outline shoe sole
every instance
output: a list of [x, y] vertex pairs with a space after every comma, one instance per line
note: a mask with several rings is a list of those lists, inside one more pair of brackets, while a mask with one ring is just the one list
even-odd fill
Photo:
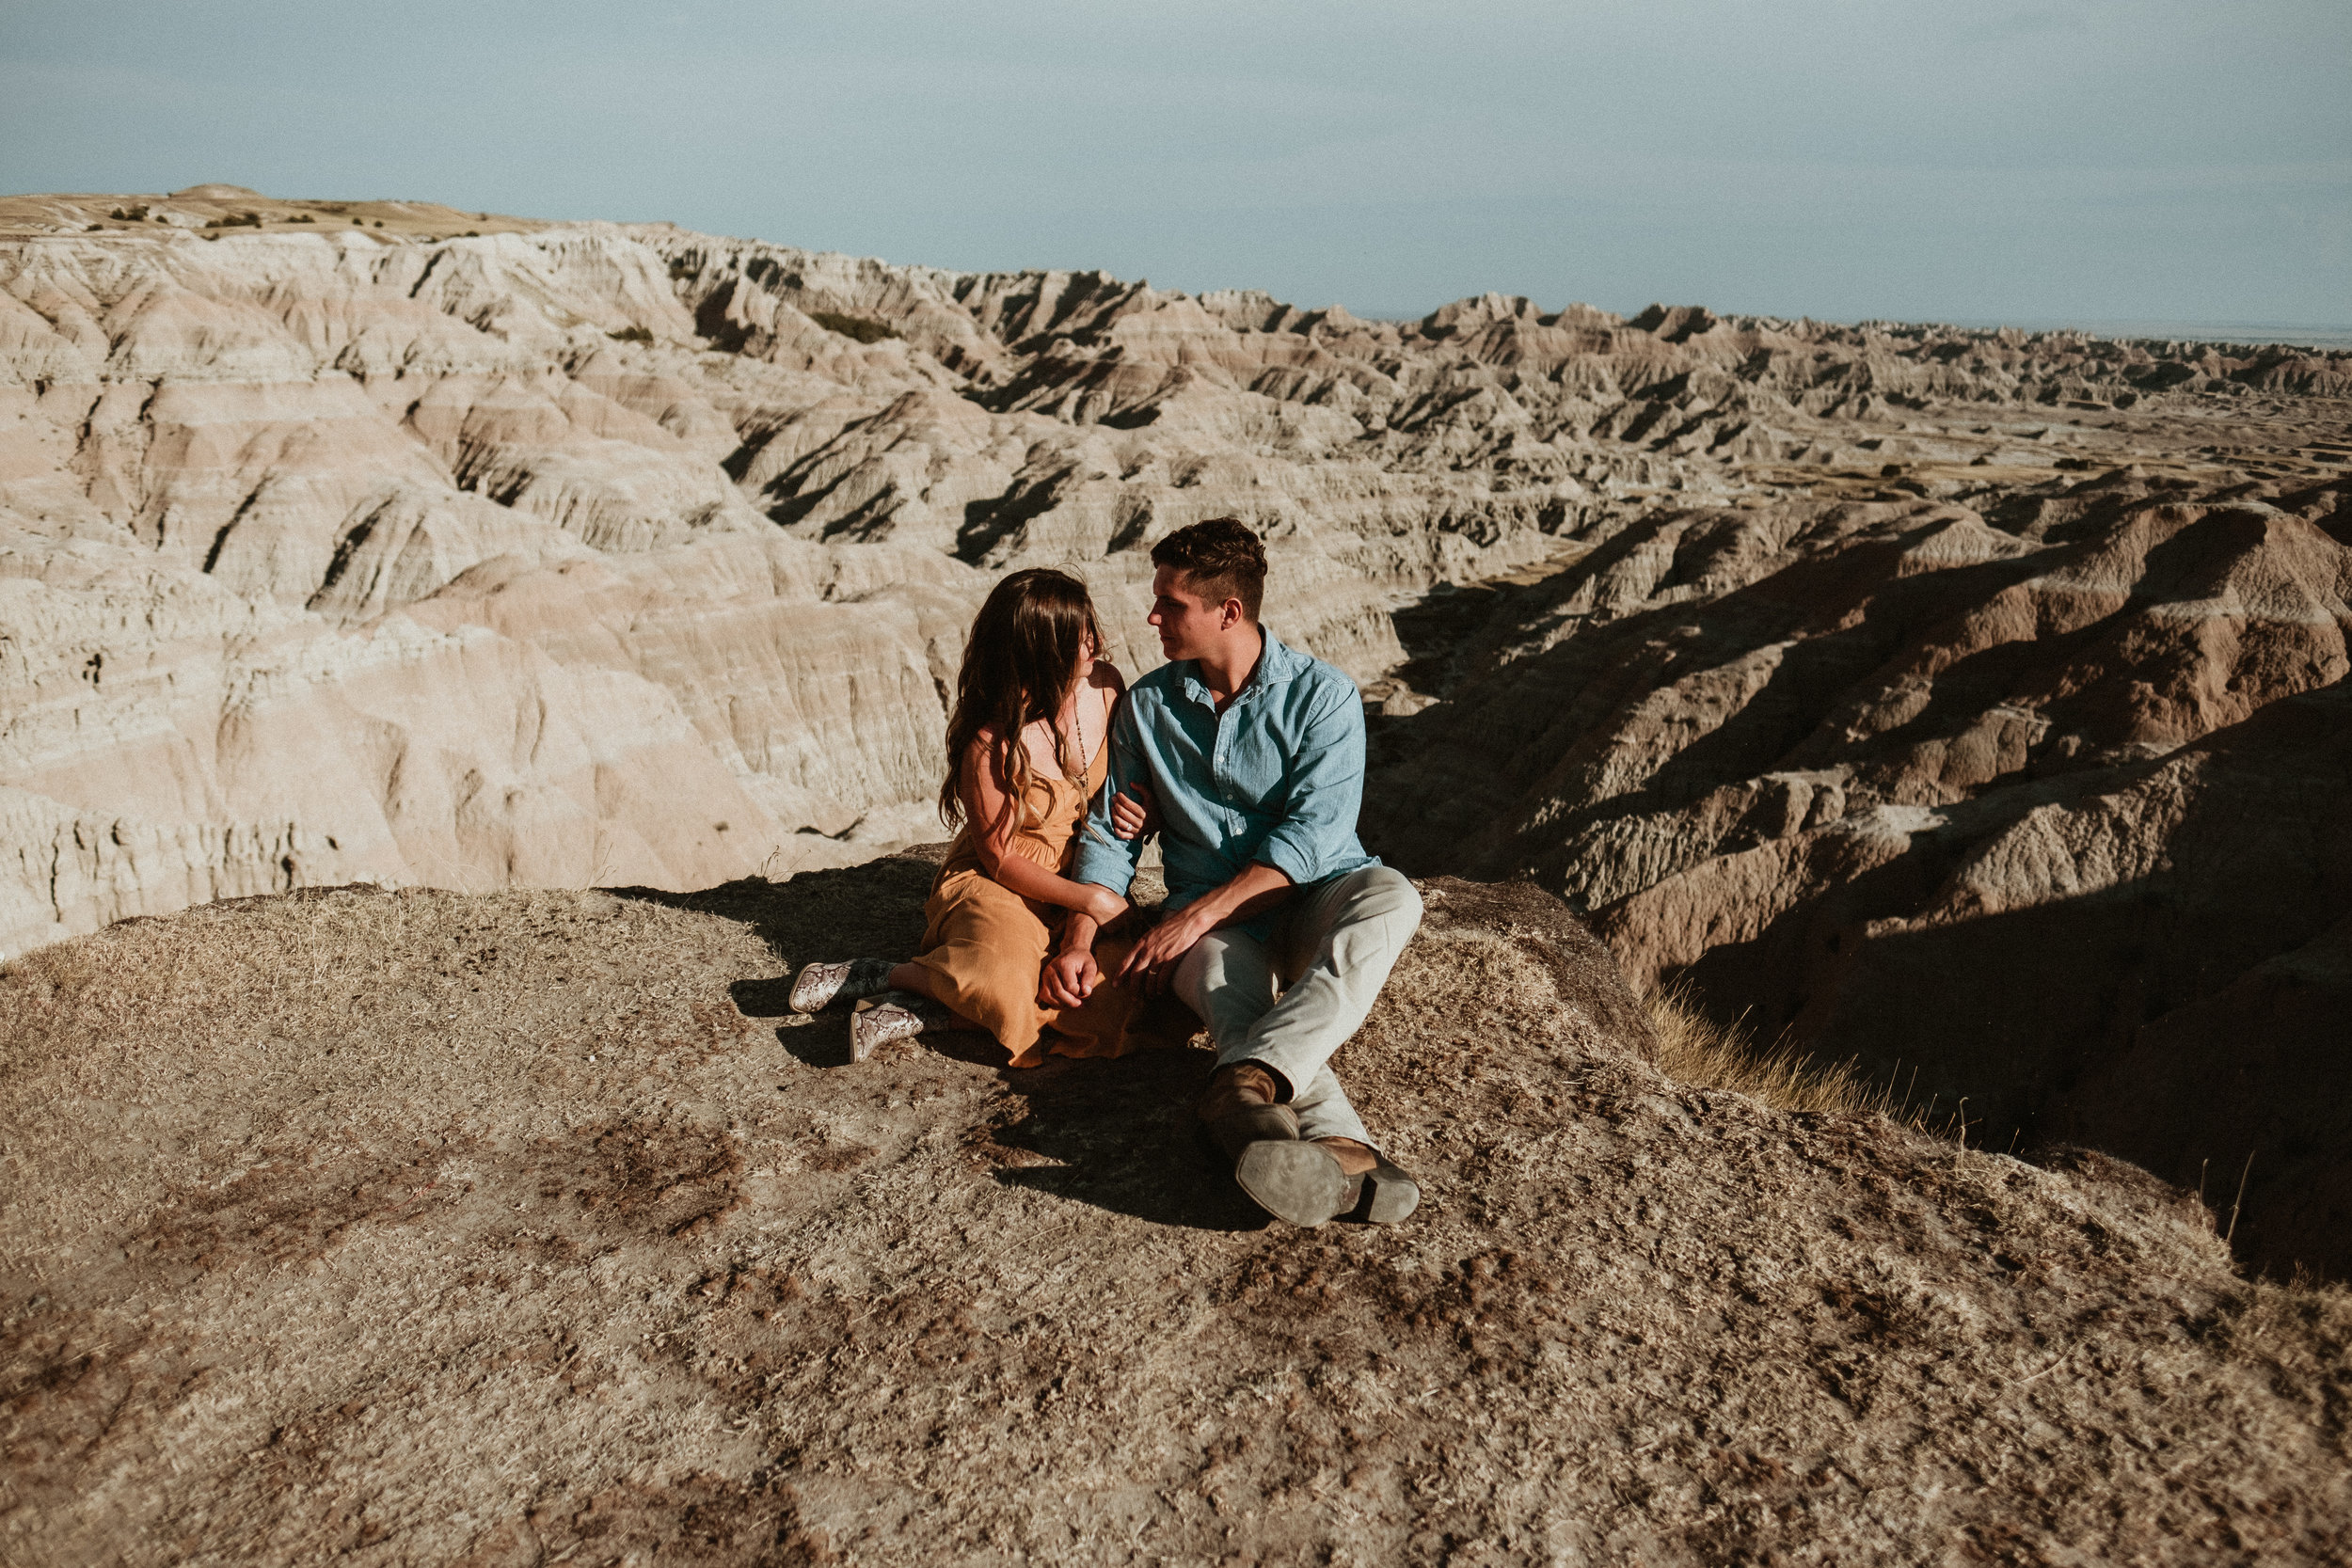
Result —
[[1312, 1143], [1294, 1141], [1261, 1141], [1245, 1148], [1235, 1167], [1235, 1180], [1249, 1197], [1270, 1214], [1302, 1227], [1314, 1227], [1335, 1217], [1345, 1206], [1354, 1185], [1334, 1156]]

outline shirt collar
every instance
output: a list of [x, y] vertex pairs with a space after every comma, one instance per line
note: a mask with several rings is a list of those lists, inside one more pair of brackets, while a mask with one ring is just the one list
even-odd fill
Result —
[[[1268, 626], [1259, 625], [1263, 641], [1261, 657], [1251, 675], [1232, 700], [1235, 706], [1260, 690], [1292, 681], [1311, 659], [1283, 643]], [[1198, 660], [1187, 662], [1182, 680], [1187, 695], [1205, 705], [1215, 706], [1205, 683], [1200, 677]]]

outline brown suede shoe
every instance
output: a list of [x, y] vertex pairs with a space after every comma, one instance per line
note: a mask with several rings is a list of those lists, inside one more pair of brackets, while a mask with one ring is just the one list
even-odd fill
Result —
[[1195, 1109], [1202, 1128], [1229, 1160], [1238, 1160], [1248, 1145], [1265, 1141], [1296, 1141], [1299, 1132], [1296, 1116], [1288, 1106], [1278, 1103], [1279, 1081], [1266, 1069], [1246, 1061], [1217, 1069]]

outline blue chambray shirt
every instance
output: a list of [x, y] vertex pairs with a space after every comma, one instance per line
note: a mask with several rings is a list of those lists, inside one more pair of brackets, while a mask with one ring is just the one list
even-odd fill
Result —
[[[1120, 841], [1110, 828], [1110, 797], [1137, 780], [1151, 787], [1160, 810], [1168, 911], [1179, 909], [1224, 884], [1253, 862], [1273, 865], [1299, 887], [1379, 863], [1363, 850], [1356, 832], [1365, 766], [1365, 728], [1358, 687], [1335, 667], [1288, 647], [1263, 626], [1263, 649], [1256, 669], [1221, 716], [1191, 659], [1164, 665], [1135, 681], [1112, 723], [1108, 772], [1083, 826], [1071, 877], [1125, 894], [1133, 881], [1143, 840]], [[1267, 911], [1242, 927], [1263, 940], [1278, 911]]]

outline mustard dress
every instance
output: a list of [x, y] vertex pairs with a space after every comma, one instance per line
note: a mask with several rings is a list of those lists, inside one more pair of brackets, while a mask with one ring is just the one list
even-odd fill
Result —
[[[926, 929], [914, 962], [934, 976], [933, 996], [961, 1017], [991, 1033], [1011, 1054], [1011, 1067], [1041, 1066], [1049, 1054], [1082, 1057], [1122, 1055], [1140, 1045], [1163, 1043], [1136, 1029], [1140, 998], [1128, 988], [1103, 981], [1081, 1007], [1062, 1010], [1039, 1001], [1041, 968], [1056, 950], [1070, 911], [1026, 900], [988, 877], [977, 855], [980, 829], [968, 819], [951, 845], [926, 905]], [[1083, 816], [1107, 768], [1108, 743], [1104, 743], [1079, 779], [1033, 779], [1023, 798], [1011, 849], [1057, 874], [1067, 875]], [[1128, 936], [1098, 938], [1094, 955], [1105, 972], [1117, 966], [1135, 941]]]

